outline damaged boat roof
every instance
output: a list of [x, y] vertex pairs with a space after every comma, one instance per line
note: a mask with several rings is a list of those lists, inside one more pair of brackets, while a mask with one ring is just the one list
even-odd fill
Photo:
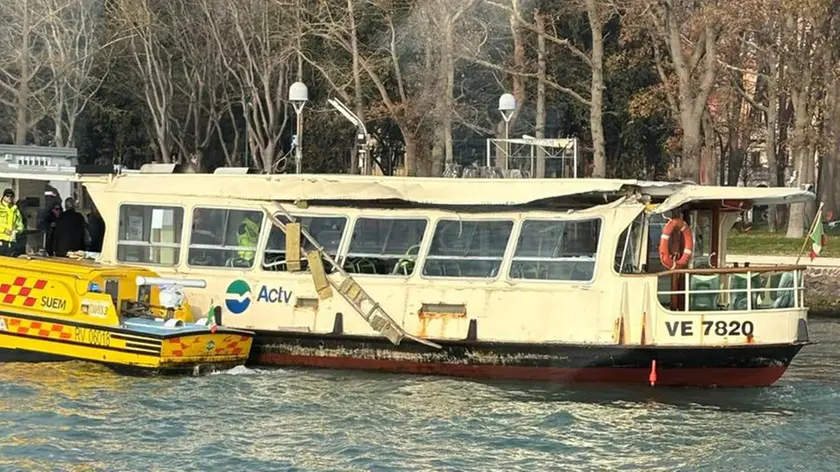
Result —
[[666, 211], [691, 201], [734, 200], [748, 200], [755, 204], [787, 204], [807, 201], [815, 198], [813, 193], [793, 188], [762, 188], [703, 186], [691, 183], [646, 181], [629, 179], [466, 179], [340, 175], [277, 174], [272, 175], [171, 174], [154, 176], [155, 185], [149, 186], [149, 175], [137, 174], [119, 175], [108, 185], [112, 191], [139, 194], [158, 193], [160, 188], [182, 195], [266, 201], [403, 201], [417, 204], [466, 206], [471, 205], [505, 206], [525, 205], [548, 200], [576, 197], [588, 197], [609, 200], [631, 194], [648, 195], [654, 201], [663, 203], [657, 210]]
[[400, 201], [416, 204], [450, 206], [516, 206], [561, 199], [589, 199], [603, 202], [633, 194], [649, 196], [653, 202], [660, 203], [654, 211], [664, 212], [692, 201], [747, 200], [757, 205], [797, 203], [815, 199], [814, 193], [792, 188], [703, 186], [688, 182], [659, 182], [628, 179], [600, 179], [588, 178], [566, 179], [477, 179], [369, 176], [338, 174], [195, 174], [125, 173], [110, 175], [91, 175], [46, 173], [35, 175], [27, 172], [0, 170], [0, 179], [65, 180], [81, 182], [88, 186], [105, 186], [108, 192], [140, 195], [165, 193], [171, 195], [257, 201], [347, 201], [351, 202]]

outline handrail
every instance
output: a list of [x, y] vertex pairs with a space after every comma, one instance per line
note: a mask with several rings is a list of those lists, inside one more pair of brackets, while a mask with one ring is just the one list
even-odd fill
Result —
[[640, 273], [634, 273], [620, 274], [623, 276], [646, 276], [655, 276], [659, 277], [669, 275], [678, 275], [682, 274], [701, 275], [732, 274], [760, 273], [775, 272], [784, 272], [798, 270], [806, 270], [809, 266], [797, 265], [777, 265], [773, 266], [761, 266], [739, 267], [708, 268], [698, 269], [679, 269], [656, 272]]
[[[761, 306], [756, 306], [759, 294], [787, 293], [793, 296], [784, 306], [771, 306], [775, 308], [802, 308], [802, 291], [804, 287], [801, 279], [806, 268], [801, 266], [784, 266], [780, 265], [757, 268], [733, 268], [729, 271], [708, 269], [696, 270], [668, 271], [657, 274], [657, 279], [679, 272], [687, 275], [680, 287], [672, 287], [666, 290], [655, 288], [657, 297], [664, 295], [678, 296], [683, 298], [676, 302], [685, 311], [695, 311], [691, 307], [693, 301], [704, 300], [708, 302], [708, 298], [701, 298], [707, 295], [716, 295], [714, 307], [704, 307], [700, 309], [715, 311], [742, 310], [751, 311], [755, 309], [761, 310], [771, 308], [762, 301]], [[770, 286], [770, 277], [758, 285], [754, 285], [757, 281], [753, 280], [756, 275], [767, 274], [783, 274], [788, 273], [793, 276], [789, 286]], [[717, 280], [717, 287], [709, 288], [692, 288], [692, 276], [701, 276], [706, 274], [716, 276], [724, 276], [709, 280]], [[725, 300], [734, 295], [739, 300], [745, 302], [745, 306], [741, 308], [734, 307], [735, 299], [728, 300], [723, 304], [717, 303], [717, 296], [725, 296]], [[733, 276], [746, 275], [745, 286], [737, 287], [731, 286]], [[671, 310], [675, 302], [672, 297]]]

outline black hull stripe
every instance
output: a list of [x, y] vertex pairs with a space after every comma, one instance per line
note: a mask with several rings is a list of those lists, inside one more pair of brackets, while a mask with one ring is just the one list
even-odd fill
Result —
[[120, 334], [113, 333], [111, 337], [115, 339], [126, 341], [127, 343], [142, 344], [146, 347], [155, 348], [160, 348], [163, 342], [159, 339], [145, 338], [137, 336], [127, 336]]
[[126, 347], [134, 349], [141, 350], [145, 352], [151, 352], [157, 355], [161, 354], [161, 348], [159, 344], [157, 347], [139, 343], [126, 342]]
[[263, 331], [257, 333], [250, 355], [251, 362], [259, 363], [261, 355], [295, 355], [302, 356], [394, 360], [402, 360], [424, 364], [457, 364], [479, 366], [504, 366], [562, 368], [616, 367], [621, 368], [649, 368], [655, 359], [658, 367], [685, 368], [787, 366], [806, 343], [762, 345], [712, 346], [685, 346], [593, 345], [549, 343], [512, 343], [461, 341], [436, 341], [444, 347], [439, 350], [406, 340], [397, 346], [382, 338], [351, 336], [272, 332]]
[[134, 349], [89, 344], [72, 340], [62, 339], [47, 338], [26, 334], [3, 331], [0, 332], [0, 336], [7, 336], [31, 339], [61, 344], [72, 345], [110, 351], [159, 357], [161, 352], [160, 349], [154, 350], [150, 348], [132, 348]]
[[[582, 343], [550, 342], [518, 342], [446, 339], [439, 339], [430, 337], [425, 338], [440, 345], [445, 349], [457, 348], [466, 349], [480, 349], [516, 352], [548, 352], [558, 347], [565, 348], [576, 348], [595, 351], [602, 350], [650, 350], [657, 351], [718, 350], [722, 349], [733, 350], [753, 350], [762, 348], [798, 345], [803, 346], [818, 343], [814, 341], [799, 341], [788, 343], [764, 344], [714, 345], [648, 345], [630, 344], [626, 345]], [[294, 340], [305, 344], [318, 345], [322, 343], [326, 345], [334, 343], [363, 346], [374, 348], [385, 346], [405, 352], [434, 352], [438, 350], [404, 338], [399, 346], [395, 346], [384, 337], [365, 335], [322, 333], [312, 332], [255, 330], [254, 344], [270, 344], [279, 340]]]
[[[197, 331], [166, 334], [146, 333], [124, 328], [84, 323], [57, 318], [52, 318], [12, 312], [4, 311], [0, 311], [0, 315], [47, 323], [54, 323], [74, 327], [100, 330], [115, 334], [120, 334], [130, 336], [141, 337], [145, 340], [152, 341], [159, 341], [186, 336], [209, 334], [209, 330], [205, 332]], [[229, 328], [219, 327], [215, 334], [252, 335], [252, 332]]]

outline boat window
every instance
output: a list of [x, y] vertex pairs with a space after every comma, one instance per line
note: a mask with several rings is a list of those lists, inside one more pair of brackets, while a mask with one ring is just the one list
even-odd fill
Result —
[[180, 253], [184, 212], [183, 208], [163, 206], [125, 204], [120, 206], [118, 242], [117, 247], [117, 260], [121, 262], [161, 265], [177, 265], [180, 260]]
[[497, 277], [513, 226], [513, 221], [487, 221], [443, 219], [437, 222], [429, 253], [423, 266], [423, 275], [433, 277], [459, 277], [492, 278]]
[[[300, 222], [302, 227], [306, 229], [325, 250], [332, 257], [336, 259], [347, 222], [347, 218], [342, 216], [295, 216], [296, 221]], [[264, 256], [263, 269], [271, 271], [286, 271], [286, 240], [285, 233], [279, 227], [272, 225]], [[316, 249], [301, 233], [301, 245], [307, 252]], [[324, 260], [324, 268], [327, 273], [331, 273], [333, 269], [332, 265]], [[309, 264], [305, 258], [301, 258], [301, 270], [307, 270]], [[288, 223], [289, 219], [283, 215], [275, 215], [283, 224]]]
[[642, 248], [645, 242], [643, 238], [643, 233], [645, 222], [645, 216], [642, 214], [635, 218], [633, 222], [623, 231], [619, 237], [616, 249], [614, 267], [616, 272], [621, 273], [638, 273], [642, 270], [639, 263], [642, 252]]
[[427, 224], [426, 219], [393, 219], [359, 218], [355, 223], [347, 258], [344, 264], [345, 270], [350, 273], [375, 274], [386, 275], [390, 274], [407, 276], [413, 274], [416, 259]]
[[691, 263], [691, 268], [712, 268], [715, 254], [713, 246], [713, 214], [711, 210], [699, 210], [691, 213], [691, 228], [695, 243]]
[[600, 235], [601, 223], [600, 219], [570, 221], [554, 220], [524, 220], [510, 270], [510, 278], [530, 280], [580, 281], [589, 281], [593, 279]]
[[221, 267], [247, 269], [253, 266], [257, 246], [259, 238], [263, 215], [261, 211], [198, 207], [194, 209], [188, 256], [189, 265], [201, 267]]
[[659, 248], [660, 240], [664, 227], [667, 223], [665, 216], [660, 214], [650, 216], [649, 221], [647, 259], [647, 273], [654, 273], [667, 270], [660, 259], [659, 252]]

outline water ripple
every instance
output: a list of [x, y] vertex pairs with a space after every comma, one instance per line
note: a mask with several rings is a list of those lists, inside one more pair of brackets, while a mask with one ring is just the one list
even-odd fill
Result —
[[0, 365], [0, 470], [150, 470], [512, 470], [670, 470], [833, 470], [840, 461], [840, 384], [836, 375], [840, 362], [840, 324], [826, 321], [812, 324], [813, 336], [826, 342], [806, 348], [783, 379], [774, 387], [759, 389], [661, 389], [645, 387], [566, 386], [507, 382], [480, 382], [443, 378], [334, 371], [239, 368], [203, 377], [126, 378], [98, 366], [82, 363]]

